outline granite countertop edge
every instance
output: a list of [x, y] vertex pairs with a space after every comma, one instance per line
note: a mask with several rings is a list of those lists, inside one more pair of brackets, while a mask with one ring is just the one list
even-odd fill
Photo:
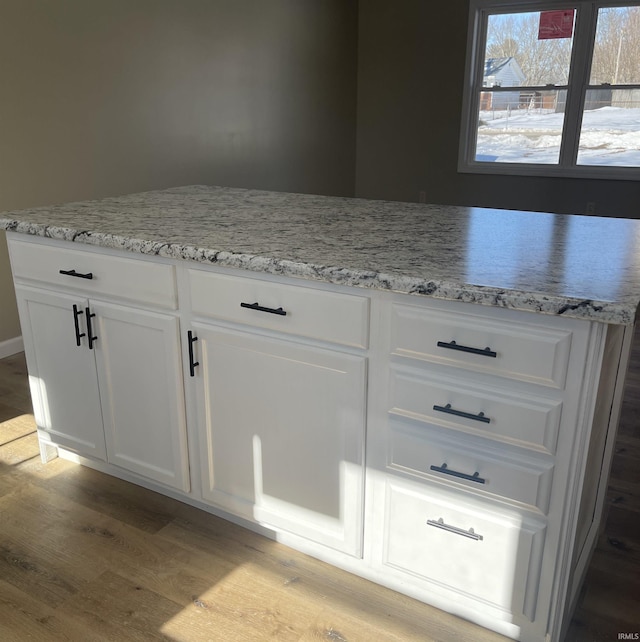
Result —
[[0, 218], [0, 228], [6, 231], [147, 255], [282, 276], [292, 277], [340, 285], [389, 291], [406, 294], [544, 314], [589, 320], [618, 325], [631, 325], [635, 323], [637, 307], [635, 302], [614, 302], [555, 295], [534, 291], [500, 288], [441, 280], [430, 280], [409, 275], [385, 273], [380, 271], [297, 262], [259, 255], [235, 253], [223, 250], [176, 243], [155, 241], [114, 234], [47, 225], [14, 219]]

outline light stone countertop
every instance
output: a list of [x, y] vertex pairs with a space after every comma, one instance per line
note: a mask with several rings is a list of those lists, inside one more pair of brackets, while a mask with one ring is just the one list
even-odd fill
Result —
[[147, 254], [353, 286], [378, 289], [619, 324], [633, 324], [640, 301], [640, 220], [562, 215], [468, 207], [429, 205], [203, 186], [189, 186], [103, 199], [0, 213], [0, 229]]

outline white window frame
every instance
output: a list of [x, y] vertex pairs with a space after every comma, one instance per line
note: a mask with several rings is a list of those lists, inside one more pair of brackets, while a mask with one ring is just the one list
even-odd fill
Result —
[[[589, 86], [591, 62], [594, 47], [598, 9], [604, 7], [630, 6], [640, 4], [637, 0], [617, 1], [570, 0], [566, 3], [555, 0], [470, 0], [470, 6], [460, 142], [458, 160], [458, 171], [462, 173], [615, 179], [640, 180], [640, 168], [631, 167], [580, 165], [576, 163], [585, 97], [588, 89], [599, 89], [600, 85]], [[574, 28], [574, 40], [568, 84], [556, 87], [567, 89], [567, 96], [561, 142], [559, 162], [555, 164], [516, 163], [476, 161], [477, 116], [483, 76], [488, 17], [497, 13], [509, 13], [542, 11], [576, 8], [576, 18]], [[640, 89], [640, 85], [605, 85], [609, 89]], [[549, 91], [550, 87], [542, 86], [536, 89]]]

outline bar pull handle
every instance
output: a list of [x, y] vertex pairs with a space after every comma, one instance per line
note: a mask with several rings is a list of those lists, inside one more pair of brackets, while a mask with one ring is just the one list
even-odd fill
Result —
[[455, 341], [446, 342], [438, 341], [436, 346], [443, 348], [465, 352], [495, 358], [498, 354], [489, 347], [482, 349], [457, 344]]
[[261, 306], [256, 302], [252, 304], [241, 302], [240, 305], [243, 308], [265, 312], [282, 316], [286, 316], [287, 312], [281, 307], [277, 308], [272, 308]]
[[194, 361], [194, 355], [193, 344], [199, 339], [194, 336], [192, 331], [190, 329], [187, 333], [188, 337], [188, 344], [189, 364], [190, 376], [193, 377], [195, 376], [195, 367], [200, 366], [200, 362]]
[[472, 475], [456, 471], [448, 468], [447, 464], [444, 463], [440, 466], [436, 466], [434, 465], [430, 466], [430, 470], [434, 471], [455, 477], [482, 484], [486, 483], [485, 479], [480, 477], [477, 471]]
[[88, 345], [89, 349], [93, 349], [93, 345], [95, 341], [97, 341], [98, 337], [93, 335], [93, 332], [91, 319], [95, 317], [96, 315], [90, 312], [90, 307], [85, 308], [87, 328]]
[[489, 424], [491, 420], [490, 418], [485, 416], [483, 412], [478, 413], [477, 415], [463, 411], [452, 408], [450, 403], [444, 406], [436, 405], [433, 406], [433, 410], [477, 421]]
[[60, 275], [61, 274], [79, 278], [88, 279], [90, 280], [93, 279], [93, 273], [89, 272], [90, 273], [79, 273], [74, 269], [69, 270], [59, 270]]
[[427, 525], [431, 526], [465, 537], [478, 541], [483, 541], [483, 536], [474, 532], [474, 529], [465, 530], [452, 525], [446, 524], [442, 518], [437, 519], [439, 520], [428, 520]]
[[76, 344], [79, 348], [81, 345], [81, 338], [85, 336], [85, 333], [80, 333], [79, 320], [79, 316], [85, 312], [77, 307], [76, 303], [73, 306], [74, 323], [76, 340]]

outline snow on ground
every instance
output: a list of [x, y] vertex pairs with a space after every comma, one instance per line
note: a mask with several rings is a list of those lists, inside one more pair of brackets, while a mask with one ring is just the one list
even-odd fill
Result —
[[[502, 162], [558, 163], [560, 140], [564, 114], [537, 110], [489, 111], [480, 112], [476, 157], [478, 161]], [[640, 167], [640, 108], [603, 107], [596, 110], [585, 110], [578, 159], [578, 164]]]

